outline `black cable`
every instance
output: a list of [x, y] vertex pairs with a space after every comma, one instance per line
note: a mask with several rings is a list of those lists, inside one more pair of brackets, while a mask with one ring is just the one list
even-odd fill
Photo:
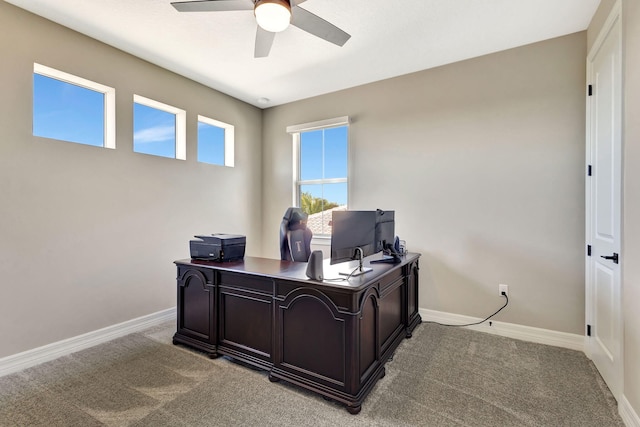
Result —
[[500, 312], [502, 310], [508, 305], [509, 301], [507, 294], [506, 293], [502, 295], [506, 298], [506, 301], [502, 307], [500, 308], [495, 312], [489, 316], [482, 320], [477, 322], [465, 324], [445, 324], [434, 321], [423, 321], [423, 323], [434, 323], [442, 326], [459, 327], [463, 327], [477, 325], [482, 323], [490, 319]]
[[355, 273], [357, 271], [361, 268], [358, 266], [348, 275], [346, 277], [338, 278], [325, 278], [322, 280], [327, 281], [333, 281], [337, 282], [348, 281]]

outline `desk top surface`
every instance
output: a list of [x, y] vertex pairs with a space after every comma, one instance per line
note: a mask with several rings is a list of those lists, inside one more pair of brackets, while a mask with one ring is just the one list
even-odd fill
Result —
[[301, 262], [284, 261], [276, 259], [245, 256], [242, 261], [222, 262], [187, 259], [175, 261], [175, 264], [201, 267], [224, 271], [250, 274], [265, 277], [309, 282], [317, 285], [354, 290], [365, 287], [373, 281], [380, 278], [389, 272], [401, 267], [419, 258], [421, 254], [409, 253], [401, 257], [401, 262], [396, 264], [378, 263], [371, 264], [371, 260], [380, 259], [380, 254], [370, 256], [363, 259], [363, 267], [372, 267], [373, 271], [357, 276], [353, 276], [346, 280], [346, 276], [340, 274], [341, 272], [352, 271], [358, 267], [358, 262], [354, 261], [331, 265], [329, 259], [323, 260], [323, 274], [325, 279], [321, 281], [312, 280], [306, 276], [307, 263]]

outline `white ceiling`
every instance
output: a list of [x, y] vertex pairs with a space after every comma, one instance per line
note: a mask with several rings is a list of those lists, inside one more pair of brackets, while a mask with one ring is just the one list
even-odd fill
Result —
[[179, 13], [170, 4], [172, 0], [4, 0], [20, 7], [258, 107], [265, 108], [495, 52], [580, 31], [587, 28], [601, 0], [307, 0], [300, 6], [330, 22], [350, 34], [352, 38], [342, 47], [336, 46], [292, 26], [277, 34], [269, 58], [253, 58], [256, 24], [252, 11], [201, 12]]

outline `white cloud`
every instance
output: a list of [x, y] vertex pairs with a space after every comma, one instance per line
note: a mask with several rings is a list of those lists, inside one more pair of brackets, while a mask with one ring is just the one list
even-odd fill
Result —
[[144, 129], [134, 133], [134, 141], [137, 143], [149, 143], [173, 140], [175, 139], [175, 126], [158, 126], [155, 127]]

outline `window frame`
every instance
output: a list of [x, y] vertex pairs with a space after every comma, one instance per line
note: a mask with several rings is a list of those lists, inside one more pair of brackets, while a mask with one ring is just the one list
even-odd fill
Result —
[[[111, 87], [71, 74], [34, 62], [33, 73], [69, 84], [77, 86], [103, 94], [104, 98], [104, 131], [102, 148], [116, 149], [116, 110], [115, 89]], [[59, 141], [69, 142], [77, 144], [86, 145], [75, 141], [61, 140]], [[32, 96], [32, 103], [35, 96], [35, 90]], [[32, 117], [34, 108], [32, 104]], [[32, 124], [32, 134], [33, 132], [33, 122]]]
[[[186, 111], [182, 109], [139, 95], [135, 94], [133, 96], [133, 102], [142, 105], [175, 115], [175, 155], [174, 159], [181, 160], [186, 160]], [[133, 151], [139, 154], [153, 155], [154, 154], [140, 153], [135, 151], [135, 139], [133, 142]], [[133, 127], [135, 130], [135, 118], [134, 116]], [[157, 157], [163, 157], [165, 156], [159, 156], [155, 155]]]
[[[204, 116], [198, 114], [197, 118], [198, 124], [201, 122], [213, 126], [224, 129], [224, 167], [235, 167], [235, 158], [234, 154], [235, 146], [235, 126], [227, 123]], [[197, 148], [199, 149], [200, 140], [199, 139], [199, 128], [198, 131]], [[203, 164], [207, 162], [199, 162]]]
[[[350, 125], [351, 121], [348, 115], [339, 117], [301, 124], [288, 126], [286, 132], [292, 135], [293, 143], [293, 158], [292, 173], [293, 181], [292, 206], [300, 207], [301, 186], [305, 185], [324, 184], [347, 183], [347, 208], [350, 204], [351, 194], [351, 161]], [[334, 128], [347, 126], [347, 176], [344, 178], [336, 178], [305, 180], [300, 180], [301, 164], [300, 166], [301, 144], [301, 133], [306, 132]], [[330, 234], [314, 234], [313, 238], [316, 243], [325, 244], [329, 244], [331, 238]]]

